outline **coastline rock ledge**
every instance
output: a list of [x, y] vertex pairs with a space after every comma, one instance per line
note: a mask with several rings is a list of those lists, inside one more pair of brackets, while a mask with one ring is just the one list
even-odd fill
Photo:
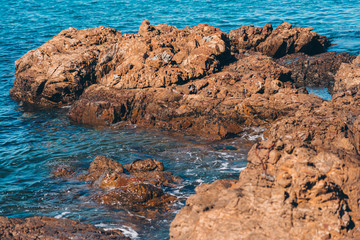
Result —
[[[243, 26], [227, 34], [206, 23], [182, 29], [163, 24], [153, 26], [146, 20], [141, 25], [137, 34], [123, 34], [115, 29], [102, 27], [82, 30], [71, 28], [64, 30], [40, 47], [27, 53], [14, 64], [16, 69], [14, 86], [10, 92], [11, 96], [21, 102], [46, 107], [59, 107], [70, 105], [69, 117], [73, 122], [96, 126], [116, 124], [120, 127], [130, 124], [148, 128], [155, 128], [213, 139], [233, 138], [250, 127], [266, 127], [265, 140], [254, 145], [249, 152], [247, 168], [242, 171], [238, 180], [222, 180], [199, 186], [173, 221], [170, 230], [170, 239], [360, 239], [360, 92], [360, 58], [344, 53], [325, 53], [329, 43], [326, 37], [320, 36], [310, 28], [294, 27], [286, 22], [274, 29], [268, 23], [263, 27]], [[309, 94], [304, 86], [325, 86], [331, 88], [332, 100], [326, 101], [317, 96]], [[118, 176], [127, 177], [119, 170]]]

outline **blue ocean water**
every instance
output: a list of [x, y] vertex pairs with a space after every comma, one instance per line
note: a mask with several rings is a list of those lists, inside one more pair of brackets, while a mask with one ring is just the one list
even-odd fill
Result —
[[65, 116], [67, 109], [61, 109], [49, 111], [24, 109], [8, 96], [14, 80], [14, 62], [28, 51], [39, 46], [62, 30], [71, 26], [79, 29], [96, 27], [101, 25], [113, 27], [125, 33], [135, 33], [143, 20], [148, 18], [153, 25], [161, 23], [171, 24], [180, 28], [206, 22], [227, 32], [244, 24], [253, 24], [258, 27], [271, 22], [275, 27], [285, 20], [297, 26], [312, 26], [319, 34], [326, 35], [335, 45], [328, 50], [345, 51], [358, 54], [360, 50], [360, 2], [356, 0], [265, 0], [243, 1], [218, 0], [182, 1], [151, 0], [147, 1], [83, 0], [68, 1], [60, 0], [1, 0], [0, 26], [0, 183], [0, 215], [16, 217], [23, 217], [35, 215], [45, 215], [75, 219], [94, 224], [107, 228], [121, 228], [134, 238], [141, 239], [168, 239], [168, 227], [176, 212], [166, 212], [152, 219], [145, 214], [99, 207], [90, 199], [91, 191], [87, 185], [75, 180], [68, 181], [52, 178], [51, 173], [58, 165], [65, 164], [81, 169], [86, 169], [94, 157], [99, 154], [108, 155], [123, 163], [128, 163], [137, 158], [153, 157], [164, 162], [166, 168], [185, 179], [185, 183], [178, 188], [166, 190], [182, 199], [174, 208], [182, 207], [187, 196], [194, 192], [194, 187], [204, 182], [209, 182], [223, 178], [237, 178], [241, 169], [245, 166], [246, 153], [253, 139], [239, 139], [216, 142], [208, 142], [193, 138], [180, 138], [153, 131], [140, 130], [135, 128], [124, 131], [112, 129], [93, 129], [71, 124]]

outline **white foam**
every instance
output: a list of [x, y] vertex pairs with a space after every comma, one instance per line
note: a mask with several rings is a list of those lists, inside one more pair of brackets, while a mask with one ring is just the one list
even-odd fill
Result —
[[242, 167], [238, 168], [232, 168], [232, 170], [235, 170], [240, 172], [245, 169], [247, 168], [245, 167]]
[[132, 239], [136, 239], [140, 236], [139, 235], [135, 230], [128, 226], [119, 226], [112, 224], [107, 224], [101, 223], [94, 226], [99, 227], [101, 227], [105, 231], [119, 230], [123, 232], [123, 233], [126, 237], [130, 237]]
[[200, 184], [204, 183], [205, 182], [201, 179], [197, 179], [194, 181]]
[[62, 213], [55, 216], [54, 218], [59, 219], [63, 218], [64, 216], [70, 213], [71, 212], [62, 212]]

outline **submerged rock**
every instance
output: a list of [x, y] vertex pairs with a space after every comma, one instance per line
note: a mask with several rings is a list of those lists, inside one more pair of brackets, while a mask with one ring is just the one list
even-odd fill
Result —
[[70, 166], [60, 165], [62, 166], [58, 166], [52, 173], [53, 177], [59, 178], [63, 178], [63, 177], [67, 178], [72, 176], [76, 173], [75, 172]]
[[0, 216], [0, 238], [3, 239], [14, 240], [39, 239], [43, 240], [54, 239], [61, 239], [65, 240], [76, 239], [82, 240], [89, 239], [97, 239], [101, 240], [114, 239], [129, 239], [119, 230], [105, 231], [92, 225], [67, 219], [59, 219], [48, 217], [41, 217], [39, 216], [26, 218], [24, 219], [4, 217]]

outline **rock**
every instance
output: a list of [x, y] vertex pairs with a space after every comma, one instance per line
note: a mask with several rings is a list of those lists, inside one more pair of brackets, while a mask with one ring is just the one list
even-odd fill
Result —
[[88, 174], [84, 176], [82, 176], [83, 180], [88, 181], [94, 181], [98, 179], [105, 173], [123, 173], [124, 169], [121, 163], [118, 162], [112, 159], [102, 155], [98, 155], [92, 162], [88, 170]]
[[134, 161], [133, 163], [125, 165], [125, 169], [130, 172], [145, 172], [157, 170], [159, 171], [163, 171], [164, 169], [163, 163], [156, 160], [157, 159], [153, 159], [147, 158], [149, 159], [141, 160], [139, 159]]
[[170, 232], [170, 239], [211, 239], [235, 239], [356, 239], [360, 237], [360, 232], [357, 227], [360, 223], [360, 210], [358, 205], [360, 184], [359, 127], [360, 103], [360, 94], [340, 96], [332, 101], [325, 101], [316, 107], [303, 105], [291, 116], [280, 118], [271, 124], [265, 134], [268, 139], [254, 145], [249, 152], [247, 168], [240, 173], [239, 180], [222, 180], [209, 184], [203, 184], [196, 189], [196, 193], [187, 200], [186, 206], [177, 215], [171, 225]]
[[43, 45], [36, 49], [29, 52], [15, 62], [15, 75], [16, 79], [13, 88], [10, 92], [11, 96], [20, 101], [27, 103], [36, 104], [44, 106], [61, 106], [72, 102], [78, 98], [86, 87], [96, 82], [96, 77], [97, 65], [102, 52], [117, 42], [120, 37], [121, 33], [111, 28], [98, 27], [94, 29], [89, 29], [79, 30], [72, 28], [64, 30]]
[[205, 24], [201, 24], [194, 27], [181, 29], [163, 24], [152, 27], [147, 19], [141, 24], [138, 34], [122, 34], [114, 29], [101, 27], [93, 29], [78, 30], [74, 28], [64, 30], [40, 47], [27, 53], [15, 63], [15, 74], [16, 80], [10, 94], [17, 100], [33, 104], [50, 107], [67, 105], [76, 101], [86, 88], [95, 83], [116, 89], [136, 89], [165, 87], [187, 83], [219, 71], [225, 66], [236, 60], [230, 48], [237, 52], [241, 49], [249, 49], [259, 51], [269, 56], [280, 57], [288, 53], [301, 52], [312, 54], [323, 52], [327, 44], [327, 39], [319, 36], [310, 28], [293, 27], [285, 22], [273, 30], [271, 26], [267, 24], [262, 28], [256, 28], [252, 26], [244, 26], [227, 34], [212, 26]]
[[[207, 138], [218, 139], [232, 137], [242, 132], [246, 126], [257, 126], [266, 123], [297, 109], [301, 104], [310, 104], [315, 101], [323, 101], [316, 97], [307, 95], [304, 91], [294, 89], [289, 70], [275, 63], [271, 58], [258, 53], [243, 52], [238, 54], [239, 60], [227, 66], [220, 72], [184, 85], [175, 85], [167, 88], [125, 89], [118, 90], [113, 88], [101, 86], [97, 84], [89, 87], [77, 102], [71, 108], [69, 116], [73, 121], [84, 124], [97, 125], [106, 125], [125, 122], [148, 128], [149, 127], [181, 132], [182, 134], [202, 136]], [[268, 113], [264, 118], [262, 114], [257, 114], [251, 112], [252, 105], [256, 106], [260, 100]], [[297, 97], [285, 97], [285, 95], [293, 95], [298, 92]], [[264, 99], [273, 99], [272, 103]], [[260, 108], [256, 113], [261, 113]]]
[[31, 51], [15, 62], [16, 71], [14, 87], [10, 92], [14, 98], [21, 101], [44, 106], [61, 106], [74, 102], [81, 95], [85, 88], [95, 83], [119, 89], [126, 89], [168, 86], [174, 84], [182, 84], [218, 71], [231, 60], [226, 34], [216, 28], [206, 24], [201, 24], [192, 28], [178, 29], [167, 25], [151, 26], [148, 21], [144, 21], [139, 30], [139, 34], [122, 34], [114, 29], [101, 27], [94, 29], [77, 30], [72, 28], [63, 31], [37, 49]]
[[67, 178], [72, 176], [76, 173], [75, 172], [71, 167], [62, 165], [60, 166], [58, 166], [57, 169], [52, 172], [53, 176], [57, 178], [63, 178], [63, 177]]
[[174, 187], [183, 180], [179, 177], [175, 176], [170, 172], [164, 170], [163, 163], [154, 159], [136, 160], [133, 163], [125, 165], [125, 169], [131, 174], [126, 174], [122, 165], [115, 160], [102, 156], [97, 156], [91, 164], [87, 173], [79, 178], [86, 181], [91, 181], [94, 188], [98, 189], [98, 193], [94, 196], [97, 202], [115, 207], [122, 207], [138, 209], [144, 207], [167, 206], [176, 200], [177, 198], [169, 194], [165, 194], [161, 188], [163, 186]]
[[[257, 52], [242, 50], [247, 49], [259, 51], [272, 56], [296, 52], [314, 53], [324, 48], [326, 41], [309, 28], [293, 27], [286, 22], [273, 30], [269, 24], [261, 28], [244, 26], [227, 34], [212, 26], [203, 24], [182, 29], [163, 24], [152, 26], [147, 19], [141, 24], [138, 34], [122, 34], [114, 29], [103, 28], [79, 30], [73, 29], [65, 30], [36, 50], [30, 52], [16, 62], [16, 80], [10, 94], [21, 101], [48, 106], [58, 106], [73, 103], [69, 115], [70, 119], [77, 123], [96, 126], [116, 124], [123, 126], [127, 124], [135, 124], [140, 127], [155, 128], [214, 139], [220, 139], [232, 137], [242, 133], [247, 127], [264, 125], [296, 110], [300, 105], [319, 100], [307, 96], [305, 91], [295, 89], [290, 69], [280, 66], [272, 58]], [[278, 42], [282, 42], [277, 50], [272, 49]], [[297, 97], [284, 97], [295, 93]], [[274, 50], [275, 54], [268, 54]]]
[[126, 187], [118, 188], [97, 196], [97, 201], [102, 204], [104, 204], [115, 207], [123, 207], [139, 209], [141, 207], [162, 207], [167, 206], [176, 201], [177, 199], [176, 197], [165, 193], [159, 188], [151, 184], [143, 183], [130, 183]]
[[278, 64], [291, 69], [291, 76], [295, 83], [297, 87], [303, 87], [307, 86], [311, 87], [323, 87], [328, 88], [331, 93], [334, 83], [335, 79], [335, 75], [339, 69], [342, 63], [351, 63], [356, 56], [345, 53], [327, 52], [311, 56], [301, 53], [290, 54], [276, 60]]
[[254, 27], [253, 25], [243, 26], [238, 29], [230, 31], [229, 36], [236, 48], [258, 51], [264, 54], [275, 58], [279, 58], [292, 53], [302, 52], [307, 54], [312, 55], [324, 52], [329, 45], [329, 42], [326, 37], [318, 35], [311, 27], [307, 28], [299, 27], [291, 27], [293, 26], [285, 21], [274, 30], [270, 24], [266, 24], [261, 28]]
[[359, 89], [360, 81], [360, 56], [356, 56], [358, 57], [352, 61], [354, 62], [350, 63], [345, 63], [341, 64], [340, 68], [337, 73], [335, 77], [334, 91], [335, 93], [348, 92], [352, 94], [352, 93], [356, 93]]
[[67, 219], [59, 219], [48, 217], [44, 217], [36, 216], [23, 219], [15, 218], [11, 218], [0, 216], [0, 239], [12, 239], [16, 240], [25, 239], [62, 239], [66, 240], [75, 239], [83, 240], [88, 239], [100, 239], [104, 240], [109, 239], [130, 239], [125, 237], [121, 231], [117, 230], [105, 231], [92, 225]]

